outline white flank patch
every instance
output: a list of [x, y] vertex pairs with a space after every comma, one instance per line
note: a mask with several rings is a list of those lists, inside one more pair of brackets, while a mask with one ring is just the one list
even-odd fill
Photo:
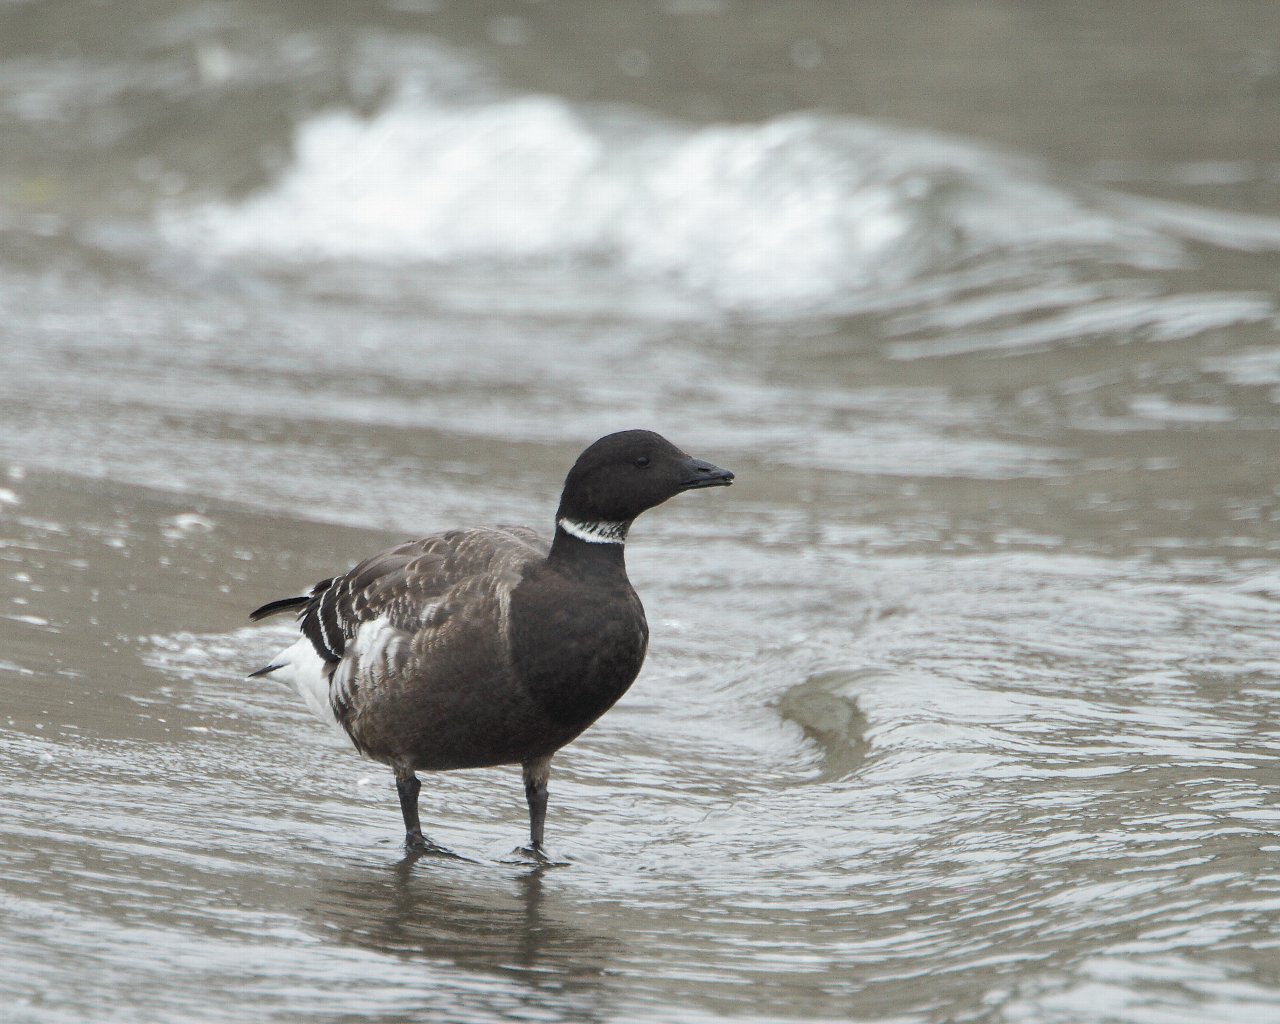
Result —
[[564, 518], [557, 521], [558, 525], [567, 533], [587, 543], [623, 544], [626, 538], [630, 522], [579, 522]]
[[375, 619], [361, 624], [356, 633], [354, 640], [354, 653], [358, 660], [365, 661], [379, 657], [393, 637], [400, 632], [391, 623], [388, 617], [380, 616]]
[[334, 671], [332, 682], [331, 701], [336, 706], [349, 702], [353, 694], [352, 680], [358, 681], [360, 688], [371, 687], [376, 690], [399, 672], [409, 653], [409, 634], [393, 625], [387, 616], [381, 616], [376, 619], [363, 623], [358, 629], [351, 645]]

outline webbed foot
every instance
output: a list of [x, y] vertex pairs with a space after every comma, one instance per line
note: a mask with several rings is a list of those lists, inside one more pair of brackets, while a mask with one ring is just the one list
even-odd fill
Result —
[[424, 835], [419, 829], [406, 832], [404, 846], [407, 854], [415, 859], [422, 856], [437, 856], [458, 859], [465, 859], [448, 849], [435, 843]]
[[503, 858], [509, 863], [528, 863], [543, 868], [566, 866], [570, 863], [568, 859], [550, 856], [541, 845], [530, 844], [526, 846], [516, 848], [508, 858]]

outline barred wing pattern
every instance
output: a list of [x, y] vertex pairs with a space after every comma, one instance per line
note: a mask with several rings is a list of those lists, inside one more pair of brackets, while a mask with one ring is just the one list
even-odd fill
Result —
[[[343, 575], [319, 582], [306, 597], [274, 602], [259, 610], [259, 616], [297, 607], [301, 632], [323, 665], [323, 679], [297, 680], [310, 688], [324, 686], [332, 713], [361, 746], [351, 729], [359, 709], [361, 692], [399, 685], [408, 674], [429, 668], [432, 653], [446, 648], [457, 623], [490, 612], [503, 624], [509, 595], [527, 566], [545, 559], [548, 545], [532, 530], [519, 526], [454, 531], [405, 543], [376, 554]], [[506, 629], [501, 629], [497, 640], [506, 645]], [[285, 657], [292, 669], [299, 658]]]

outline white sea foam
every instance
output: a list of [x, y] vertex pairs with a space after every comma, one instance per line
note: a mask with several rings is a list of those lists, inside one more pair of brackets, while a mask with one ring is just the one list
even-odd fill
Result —
[[645, 279], [669, 281], [722, 307], [748, 311], [828, 311], [975, 257], [1034, 253], [1054, 263], [1092, 257], [1153, 271], [1178, 264], [1182, 248], [1171, 234], [1109, 209], [1100, 199], [1055, 183], [1038, 164], [963, 141], [868, 121], [800, 113], [761, 123], [699, 127], [672, 124], [639, 114], [586, 108], [547, 95], [445, 103], [418, 95], [402, 97], [368, 120], [346, 110], [319, 114], [298, 128], [294, 162], [273, 186], [241, 204], [216, 204], [164, 217], [168, 237], [203, 250], [290, 260], [604, 263]]

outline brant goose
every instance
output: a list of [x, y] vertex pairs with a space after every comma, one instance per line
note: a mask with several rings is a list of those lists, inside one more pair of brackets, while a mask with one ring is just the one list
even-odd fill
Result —
[[605, 436], [584, 450], [566, 477], [550, 545], [530, 529], [518, 527], [459, 530], [405, 543], [372, 556], [345, 574], [318, 582], [308, 594], [270, 602], [251, 613], [252, 620], [295, 610], [303, 637], [252, 676], [270, 675], [290, 683], [315, 714], [342, 727], [358, 751], [394, 769], [409, 850], [440, 851], [423, 835], [418, 814], [419, 772], [521, 763], [530, 819], [530, 847], [521, 851], [542, 862], [549, 768], [554, 754], [586, 729], [624, 694], [640, 671], [649, 637], [644, 611], [624, 569], [624, 541], [636, 516], [686, 490], [731, 484], [733, 473], [688, 455], [654, 432], [631, 430]]

